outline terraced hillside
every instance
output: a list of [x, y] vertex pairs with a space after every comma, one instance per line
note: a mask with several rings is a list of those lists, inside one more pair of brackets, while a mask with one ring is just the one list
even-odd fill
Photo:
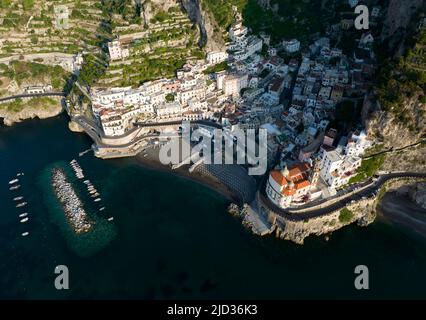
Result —
[[0, 36], [1, 42], [0, 57], [7, 57], [26, 54], [58, 52], [71, 54], [75, 54], [83, 50], [96, 50], [98, 41], [97, 32], [104, 15], [99, 1], [73, 0], [8, 0], [3, 0], [0, 11]]
[[197, 46], [199, 39], [199, 30], [189, 19], [176, 1], [173, 6], [169, 6], [167, 10], [153, 3], [147, 4], [141, 8], [141, 20], [139, 24], [135, 23], [131, 24], [128, 20], [119, 15], [114, 15], [112, 23], [112, 35], [129, 49], [130, 56], [118, 61], [110, 61], [107, 71], [97, 85], [120, 86], [137, 86], [146, 81], [166, 77], [173, 77], [177, 69], [182, 67], [188, 59], [195, 59], [204, 58], [204, 54]]
[[63, 90], [66, 82], [82, 61], [82, 57], [77, 58], [77, 53], [100, 52], [99, 46], [104, 36], [108, 36], [100, 27], [106, 16], [99, 1], [74, 0], [1, 0], [0, 5], [0, 96], [5, 96], [23, 92], [25, 87], [35, 85], [50, 85], [57, 91]]

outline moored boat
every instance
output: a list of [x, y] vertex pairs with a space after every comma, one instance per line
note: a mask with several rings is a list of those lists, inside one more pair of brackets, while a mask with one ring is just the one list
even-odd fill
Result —
[[15, 190], [16, 190], [20, 188], [20, 185], [16, 185], [11, 187], [8, 189], [12, 191]]
[[18, 204], [17, 203], [16, 207], [19, 208], [24, 206], [27, 205], [27, 202], [23, 202]]
[[29, 232], [25, 232], [21, 234], [24, 238], [25, 237], [29, 235]]
[[16, 201], [19, 201], [23, 199], [23, 196], [18, 196], [20, 197], [16, 197], [12, 200]]
[[20, 181], [18, 180], [20, 179], [14, 179], [9, 181], [9, 185], [12, 185]]
[[24, 218], [28, 216], [28, 213], [23, 213], [19, 215], [19, 218]]
[[21, 219], [20, 222], [23, 223], [27, 222], [27, 221], [30, 219], [26, 217], [26, 218]]

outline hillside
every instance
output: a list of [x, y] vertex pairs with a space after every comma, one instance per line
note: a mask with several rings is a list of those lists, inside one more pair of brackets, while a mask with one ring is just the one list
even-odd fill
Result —
[[[371, 97], [373, 104], [377, 102], [366, 123], [369, 131], [380, 141], [382, 141], [385, 148], [398, 148], [417, 143], [421, 140], [426, 138], [426, 97], [425, 93], [426, 79], [426, 63], [425, 59], [426, 29], [424, 10], [419, 10], [418, 13], [414, 12], [412, 18], [407, 20], [407, 25], [402, 28], [407, 35], [403, 42], [393, 48], [393, 52], [389, 51], [382, 62], [381, 68], [377, 78], [377, 85]], [[409, 168], [421, 171], [426, 170], [426, 144], [423, 143], [413, 148], [407, 149], [402, 152], [393, 152], [387, 156], [383, 168], [389, 170], [403, 170]], [[386, 39], [386, 45], [393, 43], [395, 39]], [[395, 33], [395, 37], [399, 38], [401, 33]]]

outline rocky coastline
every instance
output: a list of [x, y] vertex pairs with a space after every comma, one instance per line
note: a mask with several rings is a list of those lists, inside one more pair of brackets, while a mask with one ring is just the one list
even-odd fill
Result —
[[32, 119], [36, 118], [41, 119], [45, 119], [57, 116], [64, 111], [61, 101], [62, 98], [57, 97], [53, 98], [48, 98], [56, 101], [48, 106], [40, 105], [33, 105], [27, 104], [23, 108], [19, 110], [14, 110], [10, 108], [1, 107], [5, 105], [0, 103], [0, 116], [3, 120], [3, 124], [6, 126], [12, 126], [13, 124], [21, 122], [28, 119]]

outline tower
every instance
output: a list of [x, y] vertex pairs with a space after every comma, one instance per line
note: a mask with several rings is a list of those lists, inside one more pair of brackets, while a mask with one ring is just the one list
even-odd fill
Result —
[[309, 180], [311, 181], [311, 187], [314, 188], [315, 188], [318, 182], [320, 175], [320, 170], [321, 170], [320, 166], [320, 162], [318, 158], [315, 158], [313, 162], [313, 164], [312, 168], [310, 172]]

